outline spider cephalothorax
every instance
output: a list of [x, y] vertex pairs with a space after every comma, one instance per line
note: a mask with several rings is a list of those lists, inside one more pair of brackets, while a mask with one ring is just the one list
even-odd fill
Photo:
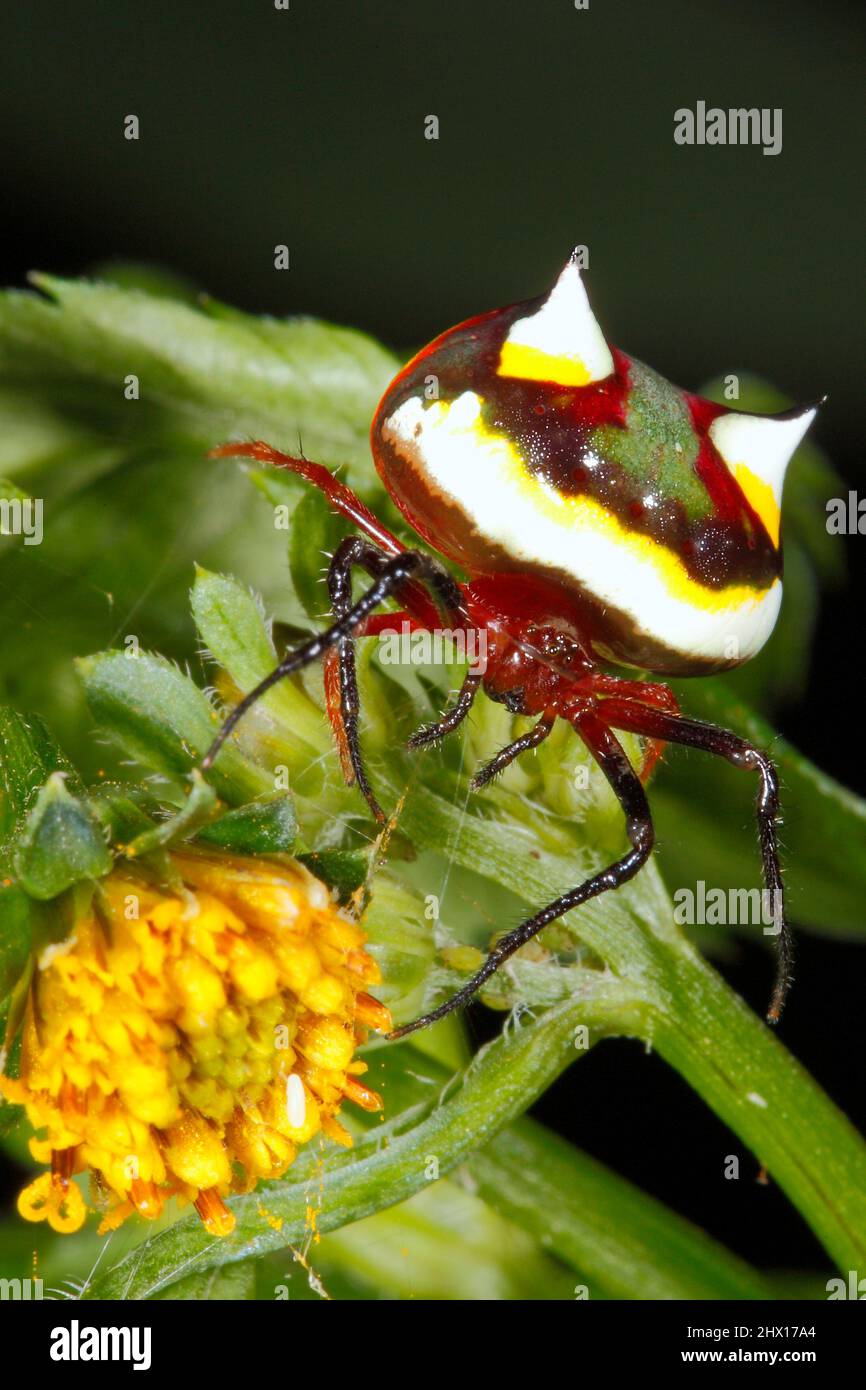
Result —
[[[683, 716], [667, 685], [611, 674], [600, 663], [637, 667], [658, 675], [698, 675], [739, 665], [760, 650], [773, 629], [781, 601], [780, 497], [787, 464], [816, 413], [814, 405], [771, 416], [750, 415], [694, 396], [607, 343], [592, 313], [574, 256], [549, 294], [469, 320], [437, 338], [408, 364], [387, 390], [374, 417], [370, 439], [376, 466], [397, 507], [430, 549], [467, 573], [460, 583], [433, 556], [408, 549], [323, 466], [280, 453], [264, 443], [224, 445], [214, 453], [252, 457], [300, 473], [364, 534], [344, 540], [331, 559], [328, 581], [335, 622], [295, 650], [232, 711], [204, 762], [208, 767], [242, 714], [274, 683], [322, 656], [328, 707], [345, 775], [357, 784], [377, 819], [384, 819], [361, 760], [353, 641], [405, 620], [415, 627], [446, 626], [485, 634], [486, 667], [469, 671], [456, 701], [439, 722], [418, 731], [410, 743], [416, 747], [444, 738], [465, 718], [480, 688], [514, 712], [538, 716], [536, 725], [475, 774], [476, 787], [547, 737], [557, 718], [570, 722], [611, 784], [624, 810], [630, 849], [621, 859], [550, 904], [497, 942], [480, 971], [454, 997], [398, 1033], [412, 1030], [467, 1002], [497, 967], [552, 920], [635, 875], [651, 853], [654, 830], [643, 784], [664, 742], [679, 742], [714, 753], [759, 775], [757, 814], [765, 881], [776, 905], [778, 968], [768, 1019], [778, 1020], [790, 978], [791, 946], [783, 911], [776, 831], [777, 776], [766, 755], [733, 733]], [[643, 767], [635, 772], [613, 730], [636, 732], [648, 741]], [[352, 602], [352, 570], [364, 568], [374, 581], [362, 599]], [[373, 612], [392, 595], [405, 606], [401, 614]]]

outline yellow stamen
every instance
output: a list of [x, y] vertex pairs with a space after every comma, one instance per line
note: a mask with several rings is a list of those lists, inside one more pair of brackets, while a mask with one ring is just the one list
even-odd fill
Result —
[[358, 987], [379, 977], [359, 927], [339, 914], [324, 886], [299, 866], [185, 854], [173, 860], [188, 890], [186, 896], [158, 890], [116, 872], [102, 883], [113, 923], [110, 938], [94, 914], [81, 917], [63, 950], [40, 962], [25, 1020], [19, 1078], [0, 1077], [0, 1092], [26, 1108], [29, 1121], [48, 1136], [30, 1144], [35, 1159], [52, 1165], [19, 1196], [19, 1213], [29, 1221], [46, 1221], [57, 1231], [79, 1230], [86, 1216], [86, 1203], [72, 1175], [90, 1169], [109, 1204], [99, 1231], [113, 1230], [132, 1213], [155, 1220], [171, 1198], [194, 1203], [209, 1231], [224, 1236], [235, 1224], [224, 1198], [254, 1189], [260, 1178], [280, 1178], [296, 1156], [297, 1147], [321, 1132], [342, 1145], [352, 1141], [336, 1117], [345, 1096], [369, 1110], [382, 1106], [375, 1093], [357, 1082], [356, 1036], [367, 1027], [390, 1028], [389, 1011]]

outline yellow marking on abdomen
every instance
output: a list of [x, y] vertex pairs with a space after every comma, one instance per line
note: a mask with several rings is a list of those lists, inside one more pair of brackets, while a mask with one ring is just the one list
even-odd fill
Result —
[[564, 387], [583, 386], [591, 383], [591, 375], [584, 363], [576, 357], [552, 356], [540, 349], [506, 341], [502, 347], [497, 371], [498, 375], [527, 380], [545, 381]]
[[746, 499], [763, 523], [774, 546], [778, 549], [780, 536], [781, 514], [775, 492], [769, 484], [759, 477], [744, 463], [740, 462], [733, 466], [731, 471]]
[[714, 613], [732, 608], [746, 607], [762, 600], [769, 590], [743, 584], [729, 586], [720, 590], [708, 589], [691, 576], [681, 558], [649, 537], [629, 530], [599, 503], [587, 496], [569, 496], [547, 487], [528, 471], [519, 452], [506, 437], [486, 431], [479, 413], [467, 428], [481, 446], [499, 455], [508, 479], [525, 495], [530, 505], [567, 533], [576, 537], [582, 529], [595, 531], [613, 544], [627, 551], [637, 560], [652, 567], [674, 597], [703, 612]]

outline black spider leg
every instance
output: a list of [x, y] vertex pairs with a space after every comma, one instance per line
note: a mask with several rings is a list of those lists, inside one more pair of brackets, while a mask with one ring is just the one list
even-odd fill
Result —
[[475, 773], [471, 780], [472, 790], [479, 790], [499, 774], [525, 751], [538, 747], [549, 735], [555, 723], [555, 716], [543, 716], [531, 729], [502, 749], [486, 764]]
[[[353, 635], [342, 637], [337, 645], [340, 683], [340, 715], [351, 767], [357, 787], [365, 799], [375, 819], [382, 824], [386, 821], [385, 814], [373, 792], [364, 765], [360, 747], [358, 724], [360, 711]], [[380, 571], [385, 555], [378, 547], [359, 537], [348, 537], [340, 544], [332, 557], [328, 572], [327, 582], [334, 618], [343, 618], [352, 606], [352, 567], [360, 563], [375, 579]]]
[[463, 721], [470, 711], [479, 688], [483, 680], [483, 673], [471, 669], [466, 675], [454, 704], [446, 711], [440, 720], [420, 728], [409, 738], [407, 746], [412, 749], [423, 747], [437, 742], [455, 730]]
[[389, 558], [383, 557], [375, 580], [366, 593], [326, 630], [309, 639], [284, 657], [280, 664], [238, 703], [227, 717], [201, 763], [203, 772], [210, 768], [226, 740], [246, 713], [279, 681], [317, 660], [328, 650], [353, 632], [376, 607], [399, 591], [407, 581], [417, 580], [429, 584], [442, 608], [450, 606], [455, 592], [460, 597], [455, 581], [429, 557], [415, 551], [406, 551]]
[[551, 903], [498, 941], [477, 973], [454, 996], [426, 1015], [389, 1033], [389, 1039], [399, 1038], [437, 1021], [469, 1003], [478, 990], [503, 963], [547, 926], [571, 910], [607, 891], [614, 890], [634, 876], [649, 858], [654, 840], [652, 819], [644, 788], [617, 738], [592, 708], [571, 717], [574, 726], [614, 790], [625, 815], [627, 835], [632, 847], [625, 856]]
[[[353, 635], [349, 634], [338, 641], [341, 707], [340, 711], [350, 762], [356, 783], [376, 820], [384, 824], [386, 817], [371, 788], [364, 765], [359, 741], [358, 724], [360, 711]], [[342, 618], [350, 610], [352, 599], [352, 568], [359, 564], [375, 579], [381, 574], [388, 558], [381, 549], [366, 539], [352, 536], [347, 538], [339, 545], [332, 558], [328, 573], [328, 587], [335, 618]], [[439, 604], [446, 613], [453, 615], [462, 604], [462, 597], [456, 584], [447, 573], [430, 561], [431, 568], [425, 576]]]
[[774, 932], [776, 941], [776, 973], [766, 1019], [771, 1025], [778, 1022], [793, 979], [794, 945], [785, 910], [777, 831], [777, 822], [780, 809], [778, 776], [775, 766], [765, 753], [741, 737], [721, 727], [646, 707], [638, 708], [612, 698], [604, 702], [605, 714], [613, 726], [699, 749], [723, 757], [736, 767], [759, 772], [759, 785], [756, 803], [756, 815], [765, 888], [771, 896]]

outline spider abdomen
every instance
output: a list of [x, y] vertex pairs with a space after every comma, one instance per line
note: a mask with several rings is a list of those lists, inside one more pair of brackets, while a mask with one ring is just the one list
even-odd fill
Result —
[[372, 442], [376, 465], [390, 493], [419, 536], [474, 577], [524, 573], [557, 588], [574, 613], [575, 630], [603, 658], [665, 674], [698, 674], [735, 666], [756, 653], [772, 631], [781, 601], [782, 559], [779, 514], [784, 467], [815, 413], [812, 407], [772, 418], [747, 415], [696, 397], [606, 343], [592, 315], [575, 260], [571, 260], [550, 294], [475, 318], [445, 333], [414, 358], [389, 387], [373, 421]]

